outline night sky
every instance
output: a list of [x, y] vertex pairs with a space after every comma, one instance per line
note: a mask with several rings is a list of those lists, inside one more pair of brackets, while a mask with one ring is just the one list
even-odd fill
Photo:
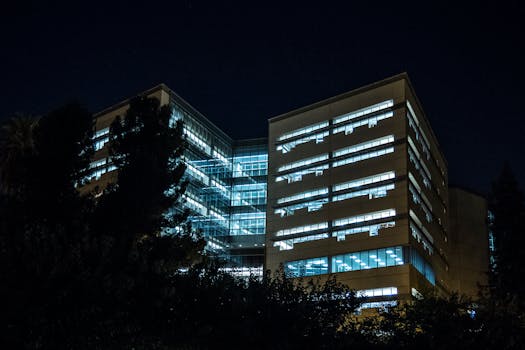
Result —
[[509, 161], [522, 187], [525, 183], [524, 143], [525, 7], [522, 1], [464, 2], [401, 2], [351, 1], [332, 3], [328, 1], [307, 2], [153, 1], [132, 6], [130, 1], [108, 2], [88, 1], [26, 1], [18, 5], [4, 5], [0, 10], [1, 68], [0, 119], [17, 112], [40, 114], [75, 98], [95, 112], [163, 82], [234, 138], [266, 137], [268, 118], [406, 71], [409, 75], [449, 163], [450, 182], [486, 193], [505, 160]]

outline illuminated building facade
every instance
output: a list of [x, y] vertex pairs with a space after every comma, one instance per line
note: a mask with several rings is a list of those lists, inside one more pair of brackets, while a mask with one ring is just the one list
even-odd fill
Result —
[[448, 191], [446, 162], [407, 75], [402, 74], [273, 118], [269, 119], [269, 163], [266, 250], [266, 267], [274, 272], [282, 265], [288, 275], [296, 277], [322, 276], [335, 273], [338, 280], [382, 302], [395, 299], [409, 298], [428, 288], [435, 288], [441, 293], [448, 293], [451, 289], [448, 275], [449, 263]]
[[[486, 208], [480, 198], [455, 190], [450, 191], [450, 209], [447, 164], [407, 75], [402, 74], [270, 119], [268, 139], [233, 140], [166, 86], [160, 85], [143, 93], [173, 107], [173, 120], [183, 120], [185, 133], [189, 146], [184, 155], [189, 183], [185, 196], [185, 204], [190, 210], [193, 227], [203, 231], [209, 252], [225, 259], [236, 274], [246, 276], [251, 273], [261, 276], [264, 268], [275, 272], [281, 265], [290, 277], [322, 277], [336, 273], [337, 279], [370, 298], [367, 307], [376, 307], [420, 295], [419, 291], [433, 288], [443, 295], [457, 290], [474, 296], [475, 284], [486, 281], [481, 278], [488, 264], [485, 248], [488, 243], [485, 226]], [[116, 180], [115, 168], [110, 162], [107, 147], [109, 126], [116, 116], [125, 114], [129, 101], [125, 101], [96, 114], [95, 155], [92, 164], [92, 181], [81, 190], [86, 191]], [[475, 225], [476, 230], [469, 230], [460, 222], [466, 214]], [[468, 245], [473, 241], [479, 251], [468, 251]], [[476, 271], [476, 277], [468, 277], [469, 271]]]
[[[266, 203], [267, 139], [233, 140], [185, 101], [163, 84], [142, 93], [148, 96], [157, 98], [162, 105], [168, 104], [172, 106], [172, 121], [180, 120], [184, 122], [184, 133], [188, 142], [188, 147], [184, 154], [184, 160], [187, 167], [185, 175], [189, 182], [184, 198], [184, 205], [192, 211], [189, 218], [192, 223], [192, 227], [201, 231], [207, 242], [207, 251], [224, 259], [236, 275], [246, 276], [251, 274], [262, 275], [264, 256]], [[110, 162], [107, 144], [109, 140], [109, 126], [116, 117], [126, 113], [129, 101], [124, 101], [95, 115], [96, 121], [94, 139], [96, 151], [91, 165], [92, 171], [90, 176], [91, 182], [81, 190], [90, 191], [97, 186], [102, 187], [107, 183], [116, 181], [116, 168]]]

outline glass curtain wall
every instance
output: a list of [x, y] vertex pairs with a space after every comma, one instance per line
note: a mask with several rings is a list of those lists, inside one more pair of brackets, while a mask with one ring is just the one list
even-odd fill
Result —
[[190, 211], [190, 219], [193, 227], [201, 232], [207, 242], [206, 248], [208, 252], [222, 258], [227, 262], [226, 268], [235, 274], [244, 275], [254, 274], [261, 275], [264, 258], [264, 240], [266, 215], [267, 143], [266, 139], [234, 141], [200, 114], [191, 112], [177, 103], [177, 99], [172, 101], [173, 107], [172, 121], [180, 120], [184, 121], [184, 131], [188, 144], [184, 157], [187, 168], [185, 176], [189, 183], [185, 195], [185, 205]]

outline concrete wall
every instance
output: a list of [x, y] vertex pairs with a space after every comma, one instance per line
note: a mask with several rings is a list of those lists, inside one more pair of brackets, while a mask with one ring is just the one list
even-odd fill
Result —
[[478, 284], [487, 286], [488, 280], [489, 258], [489, 250], [487, 218], [487, 204], [486, 199], [479, 195], [460, 188], [450, 188], [449, 192], [450, 204], [450, 241], [451, 245], [450, 262], [450, 271], [451, 283], [453, 290], [474, 298], [478, 295]]

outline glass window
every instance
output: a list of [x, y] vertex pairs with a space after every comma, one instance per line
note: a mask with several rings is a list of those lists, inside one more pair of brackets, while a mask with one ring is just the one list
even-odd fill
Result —
[[336, 124], [351, 120], [369, 114], [388, 108], [393, 106], [393, 100], [388, 100], [369, 106], [365, 107], [347, 114], [337, 117], [333, 119], [334, 124]]
[[328, 257], [319, 257], [310, 259], [293, 261], [285, 263], [285, 272], [287, 276], [292, 277], [303, 277], [319, 275], [328, 273]]
[[314, 131], [328, 126], [330, 124], [326, 121], [324, 122], [323, 122], [307, 126], [284, 134], [280, 136], [277, 140], [280, 141], [284, 140], [301, 135], [306, 134], [307, 134]]
[[395, 247], [370, 250], [339, 255], [332, 257], [332, 272], [358, 271], [358, 270], [378, 268], [400, 265], [404, 264], [403, 255], [403, 249], [400, 245]]

